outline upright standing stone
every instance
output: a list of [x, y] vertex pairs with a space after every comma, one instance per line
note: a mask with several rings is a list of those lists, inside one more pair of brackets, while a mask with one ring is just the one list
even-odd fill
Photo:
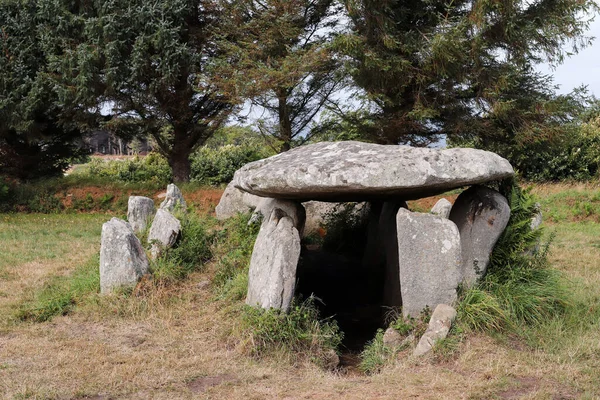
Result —
[[235, 216], [236, 214], [249, 212], [254, 210], [263, 198], [237, 189], [232, 183], [229, 183], [226, 188], [222, 196], [218, 205], [216, 206], [215, 211], [217, 219], [224, 220]]
[[440, 198], [442, 199], [438, 200], [431, 210], [431, 213], [439, 216], [445, 218], [449, 218], [449, 215], [451, 211], [452, 206], [451, 202], [444, 198]]
[[130, 225], [126, 222], [117, 218], [113, 218], [102, 226], [100, 257], [100, 284], [102, 293], [107, 293], [119, 287], [134, 286], [142, 276], [149, 272], [148, 260], [139, 239], [135, 235]]
[[457, 226], [460, 233], [462, 249], [462, 274], [464, 282], [469, 286], [485, 275], [489, 262], [489, 258], [496, 243], [506, 227], [510, 218], [510, 207], [505, 197], [496, 191], [482, 186], [473, 186], [460, 194], [453, 206], [449, 217]]
[[143, 232], [152, 218], [155, 212], [155, 206], [153, 200], [147, 197], [141, 196], [130, 196], [128, 202], [128, 209], [127, 218], [134, 232], [137, 233]]
[[434, 311], [429, 322], [427, 330], [420, 339], [418, 344], [413, 353], [414, 356], [420, 356], [429, 352], [437, 342], [446, 338], [451, 328], [451, 326], [456, 317], [457, 313], [454, 308], [446, 304], [439, 304]]
[[267, 198], [262, 198], [255, 210], [249, 222], [249, 224], [267, 219], [271, 214], [273, 210], [277, 208], [283, 211], [285, 215], [291, 217], [293, 221], [293, 225], [297, 228], [302, 237], [303, 228], [305, 224], [306, 214], [304, 207], [297, 202], [286, 200]]
[[399, 262], [399, 268], [403, 315], [416, 317], [426, 307], [433, 309], [440, 303], [451, 304], [456, 300], [456, 291], [461, 279], [460, 267], [461, 263], [461, 254], [460, 237], [457, 227], [452, 221], [430, 214], [416, 213], [400, 208], [396, 216]]
[[187, 206], [182, 194], [179, 188], [174, 184], [168, 184], [167, 191], [166, 195], [165, 200], [161, 203], [160, 208], [172, 212], [175, 208], [179, 206], [183, 210], [185, 211]]
[[296, 272], [301, 250], [299, 227], [294, 226], [294, 219], [279, 208], [275, 208], [262, 224], [254, 246], [250, 264], [248, 288], [246, 303], [252, 306], [259, 306], [266, 309], [273, 308], [277, 309], [288, 310], [293, 298], [296, 280]]
[[152, 258], [154, 259], [159, 256], [162, 251], [173, 246], [177, 239], [181, 230], [181, 222], [169, 212], [164, 209], [159, 209], [157, 212], [148, 235], [148, 243], [152, 243], [151, 252]]

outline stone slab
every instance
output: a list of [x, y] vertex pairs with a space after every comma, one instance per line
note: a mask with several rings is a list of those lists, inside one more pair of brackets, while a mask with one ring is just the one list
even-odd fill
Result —
[[338, 142], [323, 142], [299, 147], [272, 157], [247, 164], [236, 172], [233, 181], [235, 187], [258, 196], [306, 201], [310, 200], [333, 201], [361, 201], [377, 199], [408, 200], [421, 198], [441, 193], [456, 188], [510, 177], [515, 173], [509, 162], [496, 154], [482, 150], [466, 148], [438, 149], [391, 145], [381, 145], [351, 141]]

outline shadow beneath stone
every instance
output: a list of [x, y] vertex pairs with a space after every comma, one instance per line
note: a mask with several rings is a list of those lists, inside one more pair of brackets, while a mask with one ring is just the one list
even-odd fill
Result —
[[373, 339], [378, 328], [384, 328], [385, 309], [382, 304], [383, 275], [378, 268], [366, 269], [361, 265], [361, 257], [338, 254], [315, 248], [312, 245], [310, 250], [303, 246], [297, 272], [297, 281], [296, 294], [305, 299], [312, 295], [318, 299], [315, 304], [320, 310], [322, 318], [330, 317], [336, 320], [340, 328], [344, 333], [343, 346], [350, 352], [361, 352], [367, 342]]

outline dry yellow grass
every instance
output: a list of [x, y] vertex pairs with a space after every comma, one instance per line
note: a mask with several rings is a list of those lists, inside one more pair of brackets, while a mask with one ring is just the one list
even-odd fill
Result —
[[[455, 353], [441, 361], [431, 358], [416, 360], [404, 353], [396, 362], [372, 377], [355, 373], [327, 372], [308, 362], [293, 363], [276, 357], [251, 359], [233, 333], [237, 324], [235, 308], [214, 300], [209, 288], [200, 288], [199, 283], [212, 278], [211, 272], [191, 274], [183, 285], [130, 297], [99, 297], [80, 307], [72, 315], [54, 318], [51, 322], [10, 324], [0, 331], [0, 397], [8, 399], [191, 399], [195, 398], [222, 399], [563, 399], [600, 398], [600, 329], [590, 329], [566, 334], [556, 325], [556, 343], [534, 348], [516, 339], [495, 339], [479, 334], [467, 336]], [[552, 225], [558, 232], [552, 262], [576, 283], [576, 290], [591, 298], [600, 298], [600, 250], [597, 246], [600, 230], [592, 224], [585, 227], [570, 223]], [[32, 259], [10, 266], [0, 263], [0, 269], [8, 269], [9, 279], [0, 278], [1, 304], [14, 304], [49, 277], [72, 270], [98, 248], [99, 233], [76, 241], [67, 235], [59, 261], [42, 252]], [[96, 224], [96, 233], [103, 220], [99, 218], [85, 224]], [[19, 238], [10, 245], [19, 248]], [[545, 335], [551, 338], [552, 324]], [[0, 309], [0, 316], [6, 316], [6, 309]], [[38, 247], [44, 245], [38, 236]]]

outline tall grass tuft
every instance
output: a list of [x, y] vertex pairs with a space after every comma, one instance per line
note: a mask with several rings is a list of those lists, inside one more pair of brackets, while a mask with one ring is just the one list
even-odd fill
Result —
[[208, 217], [203, 218], [191, 213], [182, 217], [181, 235], [174, 247], [165, 251], [151, 266], [152, 272], [157, 283], [165, 283], [177, 281], [184, 279], [192, 272], [200, 270], [204, 267], [205, 263], [212, 258], [212, 245], [214, 238], [214, 234], [208, 233], [207, 226], [213, 225]]
[[330, 350], [336, 351], [342, 340], [343, 334], [339, 329], [335, 320], [321, 320], [313, 298], [309, 298], [301, 303], [292, 305], [288, 313], [273, 309], [267, 310], [248, 306], [244, 306], [242, 314], [242, 331], [247, 343], [250, 354], [260, 357], [275, 351], [284, 351], [297, 357], [305, 356], [318, 362]]
[[215, 276], [213, 282], [218, 291], [217, 295], [221, 299], [227, 299], [235, 301], [243, 299], [246, 294], [248, 279], [248, 270], [255, 241], [260, 227], [257, 223], [248, 225], [251, 215], [250, 213], [238, 215], [229, 219], [225, 222], [222, 230], [217, 232], [213, 249], [215, 265]]
[[568, 292], [559, 272], [551, 268], [548, 261], [548, 253], [549, 243], [541, 243], [543, 229], [531, 229], [531, 220], [537, 211], [535, 199], [528, 190], [522, 190], [513, 179], [500, 185], [499, 189], [509, 202], [511, 210], [511, 216], [507, 227], [494, 248], [486, 275], [478, 285], [463, 291], [458, 308], [459, 320], [471, 329], [482, 331], [518, 330], [518, 326], [538, 325], [558, 315], [564, 314], [569, 304]]

